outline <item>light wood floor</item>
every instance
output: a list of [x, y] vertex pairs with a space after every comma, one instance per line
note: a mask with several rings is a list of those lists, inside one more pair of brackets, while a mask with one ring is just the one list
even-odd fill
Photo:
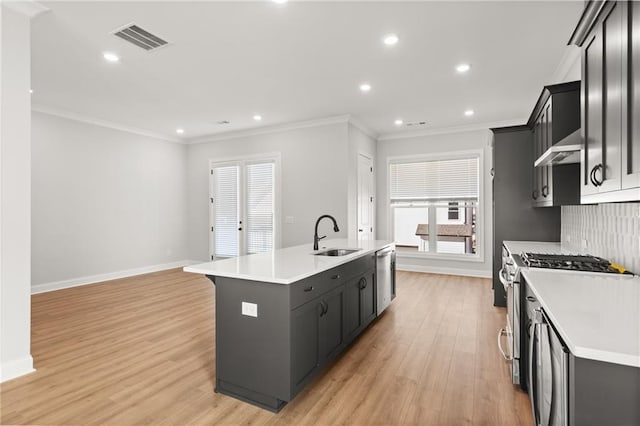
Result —
[[32, 296], [32, 352], [37, 372], [3, 384], [0, 390], [2, 424], [244, 424], [325, 424], [506, 425], [531, 424], [528, 396], [511, 385], [507, 366], [501, 359], [496, 346], [497, 331], [503, 324], [504, 308], [493, 308], [490, 280], [403, 272], [398, 272], [398, 296], [388, 310], [339, 358], [277, 415], [213, 392], [215, 372], [214, 328], [214, 290], [206, 278], [173, 270]]

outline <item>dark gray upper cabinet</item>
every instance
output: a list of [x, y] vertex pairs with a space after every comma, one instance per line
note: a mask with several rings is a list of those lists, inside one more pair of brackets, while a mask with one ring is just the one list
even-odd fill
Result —
[[[580, 82], [572, 82], [545, 86], [528, 121], [528, 126], [533, 130], [533, 145], [532, 149], [534, 162], [555, 144], [580, 128]], [[579, 164], [566, 164], [548, 165], [535, 167], [531, 164], [532, 176], [532, 184], [531, 199], [534, 207], [544, 207], [576, 204], [580, 204]]]
[[640, 200], [640, 91], [640, 37], [640, 2], [589, 2], [570, 42], [582, 46], [582, 74], [583, 84], [581, 97], [583, 126], [582, 131], [583, 148], [580, 177], [582, 203], [590, 203]]

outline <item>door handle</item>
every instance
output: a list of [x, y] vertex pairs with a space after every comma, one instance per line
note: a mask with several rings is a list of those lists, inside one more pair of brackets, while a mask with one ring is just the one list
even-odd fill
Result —
[[363, 229], [358, 229], [358, 232], [363, 232]]
[[308, 286], [310, 287], [306, 287], [304, 290], [304, 292], [309, 292], [313, 291], [314, 287], [312, 286]]

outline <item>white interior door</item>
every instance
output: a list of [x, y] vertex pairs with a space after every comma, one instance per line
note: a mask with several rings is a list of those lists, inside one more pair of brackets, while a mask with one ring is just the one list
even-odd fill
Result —
[[373, 160], [362, 154], [358, 154], [357, 198], [357, 220], [358, 240], [374, 240], [374, 192], [373, 169]]

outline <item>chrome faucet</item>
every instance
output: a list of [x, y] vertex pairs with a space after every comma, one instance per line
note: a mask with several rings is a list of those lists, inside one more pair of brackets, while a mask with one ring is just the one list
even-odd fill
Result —
[[336, 221], [335, 218], [329, 215], [321, 215], [317, 220], [315, 226], [314, 239], [314, 243], [313, 250], [318, 250], [318, 243], [320, 239], [326, 238], [326, 236], [318, 237], [318, 226], [320, 222], [323, 218], [328, 218], [332, 220], [334, 225], [333, 230], [334, 228], [334, 232], [339, 232], [339, 229]]

